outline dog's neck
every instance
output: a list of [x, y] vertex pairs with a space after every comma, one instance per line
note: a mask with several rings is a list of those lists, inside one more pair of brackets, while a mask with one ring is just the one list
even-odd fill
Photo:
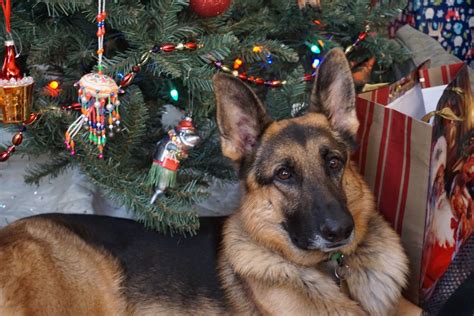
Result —
[[[285, 308], [301, 308], [301, 312], [310, 306], [317, 309], [317, 305], [322, 303], [322, 300], [334, 300], [333, 308], [335, 312], [345, 312], [353, 310], [355, 314], [359, 313], [360, 309], [355, 302], [343, 293], [332, 277], [321, 270], [315, 265], [311, 266], [300, 265], [287, 259], [281, 254], [262, 245], [257, 241], [251, 238], [244, 228], [239, 213], [230, 217], [225, 226], [222, 251], [219, 264], [221, 277], [223, 281], [223, 287], [228, 297], [232, 296], [233, 307], [237, 314], [273, 314], [270, 302], [281, 302], [278, 307], [280, 312]], [[327, 254], [320, 254], [321, 262], [327, 259]], [[331, 293], [330, 297], [324, 297], [325, 292]], [[288, 310], [289, 314], [294, 314], [294, 310]]]

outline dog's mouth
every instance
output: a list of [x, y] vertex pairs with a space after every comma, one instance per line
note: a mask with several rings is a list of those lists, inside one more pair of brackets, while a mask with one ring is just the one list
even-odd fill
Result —
[[314, 238], [310, 240], [310, 241], [307, 247], [308, 250], [318, 250], [324, 252], [330, 252], [341, 249], [342, 248], [349, 244], [353, 241], [355, 233], [354, 229], [348, 238], [347, 238], [341, 241], [335, 242], [329, 242], [319, 235], [314, 236]]
[[303, 237], [303, 239], [295, 234], [291, 234], [288, 230], [288, 225], [284, 222], [280, 224], [287, 233], [293, 245], [302, 250], [316, 250], [324, 252], [331, 252], [342, 248], [346, 246], [352, 242], [354, 238], [355, 234], [355, 230], [352, 231], [348, 238], [340, 241], [335, 242], [331, 242], [327, 240], [318, 234], [314, 235], [313, 238], [308, 239]]

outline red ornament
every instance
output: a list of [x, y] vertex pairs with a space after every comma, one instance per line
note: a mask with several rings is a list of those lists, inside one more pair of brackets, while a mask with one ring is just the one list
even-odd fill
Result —
[[129, 73], [121, 80], [120, 85], [121, 87], [125, 87], [128, 86], [133, 80], [135, 75], [132, 71], [132, 73]]
[[5, 152], [1, 152], [0, 155], [0, 162], [3, 162], [9, 159], [10, 155], [11, 154], [7, 151], [3, 151]]
[[26, 121], [23, 122], [23, 124], [27, 126], [32, 124], [33, 123], [37, 120], [38, 116], [36, 113], [31, 113], [29, 117]]
[[248, 79], [246, 73], [241, 73], [237, 76], [242, 80], [247, 80]]
[[76, 102], [72, 104], [67, 106], [62, 106], [62, 109], [66, 110], [81, 111], [82, 107], [81, 103]]
[[193, 42], [189, 42], [183, 45], [188, 49], [193, 50], [197, 48], [197, 44]]
[[16, 64], [15, 53], [15, 48], [13, 40], [6, 40], [5, 43], [5, 49], [4, 60], [2, 68], [0, 75], [0, 79], [9, 80], [13, 78], [17, 80], [23, 79], [19, 68]]
[[365, 32], [361, 32], [358, 37], [358, 40], [361, 41], [365, 40], [365, 39], [367, 36], [367, 32], [363, 31]]
[[311, 81], [313, 78], [312, 74], [304, 74], [303, 80], [306, 81]]
[[137, 73], [141, 70], [140, 67], [141, 66], [136, 65], [132, 67], [132, 72]]
[[15, 134], [12, 138], [12, 144], [16, 146], [20, 145], [21, 144], [23, 140], [23, 136], [21, 132], [19, 132]]
[[232, 0], [190, 0], [189, 4], [192, 11], [202, 17], [214, 17], [219, 15], [226, 11], [230, 6]]
[[176, 46], [173, 44], [166, 44], [162, 46], [161, 49], [164, 52], [168, 52], [166, 53], [173, 52], [175, 50]]

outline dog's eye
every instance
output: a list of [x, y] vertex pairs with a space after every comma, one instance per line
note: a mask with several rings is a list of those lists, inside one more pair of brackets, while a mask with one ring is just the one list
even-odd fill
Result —
[[292, 175], [290, 171], [286, 168], [282, 167], [283, 168], [278, 169], [276, 173], [276, 177], [280, 180], [284, 181], [290, 179]]
[[328, 164], [329, 168], [335, 171], [341, 170], [342, 164], [341, 160], [335, 157], [332, 157], [328, 162]]

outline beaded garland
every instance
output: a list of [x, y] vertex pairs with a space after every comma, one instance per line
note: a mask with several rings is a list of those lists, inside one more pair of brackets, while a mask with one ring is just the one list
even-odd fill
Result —
[[[132, 67], [132, 71], [125, 75], [123, 77], [120, 83], [120, 88], [130, 85], [134, 78], [136, 74], [140, 71], [144, 64], [146, 64], [150, 58], [152, 54], [156, 54], [161, 52], [164, 53], [171, 53], [177, 50], [179, 51], [186, 50], [195, 50], [204, 46], [194, 42], [187, 42], [185, 43], [177, 43], [179, 44], [168, 43], [159, 45], [159, 44], [155, 45], [149, 50], [142, 54], [139, 61], [136, 65]], [[123, 90], [119, 90], [120, 93], [123, 93]]]
[[5, 150], [6, 151], [0, 152], [0, 162], [4, 162], [8, 160], [12, 154], [13, 153], [15, 152], [17, 146], [19, 146], [22, 142], [24, 137], [23, 134], [26, 130], [28, 126], [32, 124], [37, 120], [38, 116], [38, 114], [34, 113], [30, 113], [30, 114], [29, 118], [22, 123], [18, 131], [13, 135], [12, 140], [12, 145], [8, 146], [9, 147]]

